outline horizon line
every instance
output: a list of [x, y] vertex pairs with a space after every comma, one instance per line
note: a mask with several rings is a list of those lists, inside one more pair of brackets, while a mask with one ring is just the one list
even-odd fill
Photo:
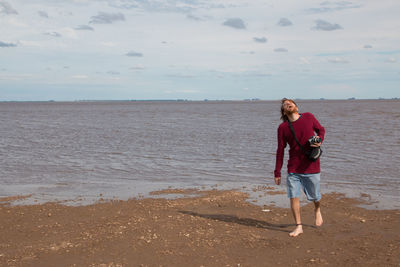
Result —
[[[55, 100], [51, 99], [47, 100], [0, 100], [0, 103], [13, 102], [254, 102], [279, 101], [282, 99], [262, 99], [258, 98], [244, 99], [210, 99], [197, 100], [193, 99], [183, 99], [177, 98], [179, 99], [113, 99], [105, 99], [101, 100], [91, 99], [64, 100]], [[293, 98], [294, 100], [299, 101], [326, 101], [349, 100], [400, 100], [400, 97], [384, 98], [381, 97], [377, 98], [358, 98], [353, 97], [349, 98]]]

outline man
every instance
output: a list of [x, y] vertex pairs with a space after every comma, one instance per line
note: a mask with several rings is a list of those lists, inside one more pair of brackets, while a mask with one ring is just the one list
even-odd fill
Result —
[[[288, 164], [287, 189], [287, 193], [290, 200], [291, 209], [296, 223], [296, 227], [289, 235], [294, 237], [303, 233], [303, 230], [300, 213], [300, 188], [302, 187], [309, 201], [313, 201], [315, 206], [315, 226], [321, 226], [323, 222], [320, 207], [321, 194], [320, 191], [320, 160], [313, 162], [306, 157], [305, 153], [298, 145], [290, 129], [288, 121], [290, 121], [296, 134], [298, 140], [305, 150], [311, 149], [311, 146], [319, 147], [324, 140], [325, 130], [311, 113], [305, 113], [299, 114], [297, 105], [293, 100], [284, 98], [281, 102], [281, 118], [283, 121], [278, 128], [278, 146], [276, 154], [276, 162], [274, 174], [276, 184], [280, 186], [281, 180], [281, 169], [283, 164], [284, 150], [288, 143], [290, 147]], [[313, 136], [319, 136], [322, 142], [310, 145], [308, 139]]]

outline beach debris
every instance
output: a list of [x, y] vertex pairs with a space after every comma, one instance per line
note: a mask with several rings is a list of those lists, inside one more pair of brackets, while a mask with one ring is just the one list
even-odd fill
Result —
[[271, 212], [271, 210], [269, 209], [262, 209], [263, 212]]
[[367, 221], [365, 219], [361, 219], [360, 222], [365, 223]]

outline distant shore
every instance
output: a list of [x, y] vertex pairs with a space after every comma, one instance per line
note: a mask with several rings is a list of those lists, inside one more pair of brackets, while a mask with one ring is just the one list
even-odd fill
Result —
[[93, 205], [72, 207], [56, 203], [25, 206], [15, 206], [9, 205], [19, 197], [0, 199], [0, 266], [187, 266], [308, 266], [312, 265], [351, 266], [399, 266], [400, 259], [400, 210], [367, 210], [356, 206], [361, 200], [346, 198], [342, 195], [334, 193], [324, 195], [322, 211], [325, 223], [321, 228], [313, 227], [313, 212], [312, 205], [306, 205], [302, 210], [305, 233], [297, 238], [291, 238], [287, 235], [294, 226], [290, 210], [273, 206], [260, 207], [247, 202], [248, 195], [242, 192], [213, 190], [209, 191], [169, 189], [151, 193], [160, 197], [178, 193], [182, 198], [175, 199], [155, 198], [142, 198], [125, 201], [101, 201]]
[[[273, 102], [280, 101], [280, 99], [269, 99], [251, 98], [249, 99], [188, 99], [118, 99], [114, 100], [110, 99], [99, 100], [93, 99], [71, 100], [0, 100], [0, 103], [19, 102], [23, 103], [26, 102], [31, 103], [40, 102], [51, 103], [53, 102], [58, 103], [81, 102]], [[360, 98], [350, 97], [352, 98], [336, 99], [319, 98], [315, 99], [305, 99], [295, 98], [296, 101], [372, 101], [376, 100], [383, 101], [400, 100], [400, 97], [386, 98]]]

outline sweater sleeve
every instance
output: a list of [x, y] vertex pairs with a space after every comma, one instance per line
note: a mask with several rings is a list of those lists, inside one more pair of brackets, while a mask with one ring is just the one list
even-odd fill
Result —
[[321, 141], [322, 142], [324, 141], [325, 131], [324, 127], [322, 126], [321, 125], [317, 119], [313, 116], [313, 127], [314, 131], [318, 134], [319, 137], [320, 135]]
[[276, 161], [274, 173], [274, 177], [281, 177], [281, 170], [283, 163], [284, 154], [284, 150], [287, 144], [283, 134], [283, 130], [281, 126], [280, 128], [279, 126], [277, 136], [278, 143], [278, 147], [276, 153]]

